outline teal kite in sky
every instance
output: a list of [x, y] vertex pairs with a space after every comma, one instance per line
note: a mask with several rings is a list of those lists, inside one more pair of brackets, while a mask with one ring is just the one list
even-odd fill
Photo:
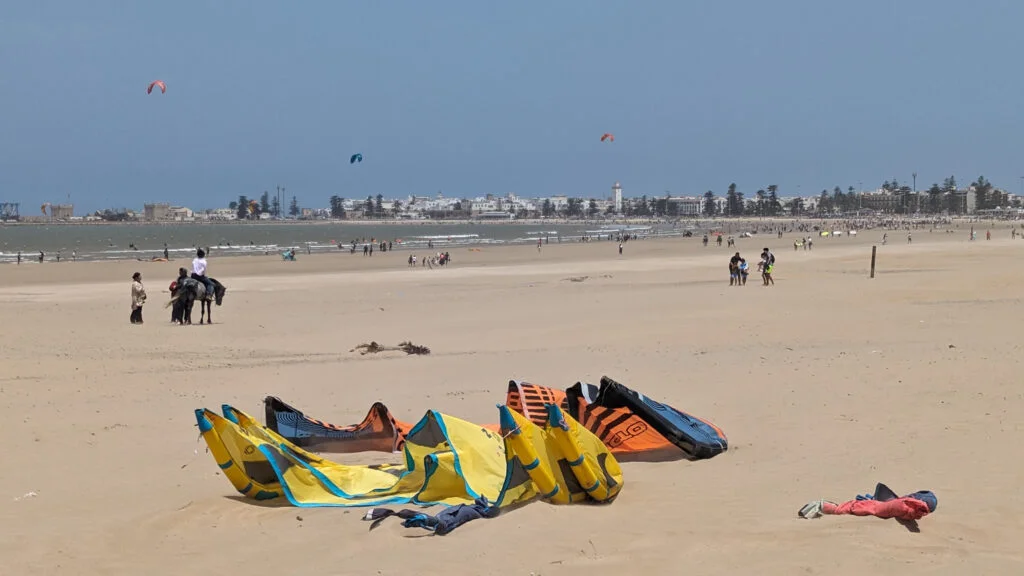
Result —
[[362, 154], [356, 153], [358, 154], [353, 154], [350, 158], [350, 164], [353, 164], [357, 162], [357, 161], [361, 163], [363, 159], [363, 158]]

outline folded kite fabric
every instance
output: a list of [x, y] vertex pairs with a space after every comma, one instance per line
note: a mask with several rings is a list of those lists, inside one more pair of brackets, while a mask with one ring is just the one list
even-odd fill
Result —
[[838, 504], [827, 500], [812, 501], [801, 508], [797, 515], [806, 519], [817, 518], [823, 515], [840, 515], [873, 516], [885, 519], [918, 520], [937, 509], [937, 497], [931, 491], [919, 491], [901, 497], [884, 484], [878, 482], [874, 494], [858, 495], [855, 499]]
[[374, 529], [386, 518], [394, 516], [404, 519], [403, 526], [407, 528], [417, 527], [426, 529], [440, 535], [445, 535], [461, 525], [476, 519], [497, 517], [500, 508], [489, 503], [485, 497], [480, 497], [472, 504], [460, 504], [446, 509], [434, 516], [413, 510], [406, 509], [398, 511], [385, 508], [374, 508], [368, 511], [363, 520], [372, 521], [370, 530]]

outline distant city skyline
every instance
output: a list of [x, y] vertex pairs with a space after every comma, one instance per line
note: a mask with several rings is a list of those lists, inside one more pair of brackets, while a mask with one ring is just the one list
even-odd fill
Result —
[[43, 204], [41, 214], [18, 214], [16, 205], [0, 204], [0, 219], [28, 222], [51, 222], [87, 220], [169, 222], [242, 220], [395, 219], [421, 220], [462, 218], [506, 220], [548, 218], [668, 217], [698, 217], [859, 216], [871, 213], [953, 215], [991, 214], [995, 215], [1024, 214], [1024, 197], [1000, 189], [983, 177], [963, 186], [952, 177], [923, 190], [915, 191], [912, 186], [894, 180], [884, 182], [880, 190], [858, 191], [851, 185], [845, 190], [838, 186], [811, 196], [783, 196], [774, 184], [748, 195], [732, 184], [724, 196], [708, 191], [701, 195], [644, 195], [625, 197], [620, 182], [615, 182], [607, 196], [583, 197], [563, 195], [529, 198], [510, 193], [503, 195], [488, 194], [469, 198], [447, 197], [440, 192], [435, 195], [408, 195], [403, 198], [386, 198], [381, 194], [358, 198], [329, 197], [327, 206], [301, 205], [296, 197], [286, 198], [283, 186], [252, 199], [242, 194], [225, 207], [197, 209], [167, 202], [145, 203], [142, 210], [122, 207], [80, 214], [69, 204]]
[[[305, 205], [324, 205], [331, 195], [401, 197], [411, 194], [552, 196], [603, 197], [613, 181], [622, 181], [627, 196], [698, 195], [710, 189], [721, 196], [732, 181], [748, 195], [775, 183], [783, 196], [810, 196], [835, 186], [871, 189], [894, 177], [923, 190], [953, 174], [964, 184], [983, 174], [998, 187], [1016, 194], [1024, 184], [1016, 146], [1024, 124], [1017, 101], [1024, 80], [1013, 73], [1024, 3], [964, 3], [951, 0], [872, 0], [843, 4], [788, 0], [778, 2], [686, 3], [663, 0], [635, 3], [606, 0], [493, 4], [456, 0], [430, 5], [412, 0], [360, 3], [313, 0], [291, 5], [262, 0], [160, 4], [39, 0], [6, 6], [0, 25], [0, 103], [7, 112], [0, 135], [0, 202], [17, 202], [26, 215], [45, 203], [73, 203], [77, 213], [163, 201], [204, 208], [283, 185]], [[966, 23], [984, 38], [963, 42]]]

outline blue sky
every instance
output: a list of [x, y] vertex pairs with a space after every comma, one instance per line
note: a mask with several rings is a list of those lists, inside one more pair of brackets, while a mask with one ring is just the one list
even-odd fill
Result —
[[[581, 0], [496, 2], [465, 0], [298, 1], [240, 0], [149, 2], [130, 0], [10, 0], [0, 15], [0, 200], [21, 202], [23, 214], [70, 196], [77, 212], [163, 200], [199, 208], [223, 206], [241, 194], [256, 196], [281, 184], [305, 206], [325, 206], [329, 196], [436, 194], [606, 195], [617, 179], [629, 195], [724, 193], [731, 181], [748, 194], [775, 183], [783, 195], [815, 193], [835, 185], [875, 187], [893, 176], [909, 184], [915, 170], [919, 189], [953, 174], [963, 183], [983, 174], [997, 185], [1018, 193], [1024, 168], [1020, 159], [1022, 77], [1018, 65], [1024, 8], [1020, 0], [788, 1]], [[168, 93], [146, 95], [145, 87], [153, 79], [166, 80]], [[362, 152], [364, 163], [350, 167], [348, 156]], [[598, 142], [604, 132], [615, 133], [614, 144]]]

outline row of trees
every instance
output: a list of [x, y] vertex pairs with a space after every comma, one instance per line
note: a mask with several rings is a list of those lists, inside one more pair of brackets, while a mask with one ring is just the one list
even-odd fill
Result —
[[[277, 197], [270, 198], [269, 192], [264, 192], [258, 201], [254, 203], [245, 195], [240, 195], [238, 200], [229, 203], [229, 209], [236, 211], [237, 218], [241, 220], [251, 219], [256, 220], [260, 219], [262, 214], [266, 213], [275, 218], [281, 218], [281, 208], [280, 203]], [[288, 214], [293, 217], [298, 217], [301, 211], [296, 196], [292, 196], [288, 210]]]
[[[851, 186], [844, 192], [839, 186], [821, 192], [812, 208], [814, 214], [849, 213], [867, 208], [887, 210], [900, 214], [917, 213], [966, 213], [966, 195], [960, 190], [954, 177], [950, 176], [941, 185], [937, 183], [919, 194], [895, 179], [885, 181], [880, 188], [894, 200], [881, 205], [875, 196], [869, 202]], [[723, 202], [710, 190], [703, 195], [702, 214], [707, 217], [740, 216], [768, 217], [786, 215], [798, 216], [808, 214], [808, 207], [802, 198], [793, 198], [784, 203], [780, 201], [777, 184], [759, 190], [748, 200], [733, 182], [728, 187]], [[577, 218], [597, 216], [601, 211], [596, 201], [568, 197], [566, 204], [557, 207], [549, 198], [543, 201], [537, 215], [523, 210], [508, 209], [522, 218], [539, 216]], [[647, 217], [679, 217], [679, 203], [670, 202], [667, 194], [664, 198], [643, 196], [624, 200], [622, 210], [624, 216]], [[239, 219], [259, 219], [263, 212], [280, 218], [281, 208], [277, 198], [264, 192], [252, 210], [250, 201], [245, 195], [229, 205], [237, 214]], [[974, 190], [975, 210], [984, 210], [1009, 206], [1008, 194], [994, 187], [983, 175], [969, 185]], [[368, 196], [363, 204], [363, 216], [373, 218], [395, 217], [403, 210], [402, 202], [395, 200], [389, 208], [385, 208], [383, 195]], [[345, 219], [344, 197], [330, 196], [330, 216], [336, 219]], [[463, 211], [461, 203], [457, 201], [450, 212], [427, 213], [427, 217], [442, 217]], [[289, 215], [297, 217], [300, 212], [297, 198], [293, 195], [288, 211]], [[608, 206], [603, 213], [610, 216], [615, 213], [614, 206]]]
[[[744, 200], [744, 193], [737, 190], [737, 185], [733, 182], [728, 188], [724, 203], [720, 204], [713, 191], [708, 191], [704, 194], [703, 215], [711, 217], [716, 216], [740, 216], [744, 215], [761, 216], [777, 216], [783, 214], [784, 207], [778, 198], [778, 186], [773, 184], [757, 191], [753, 200]], [[802, 211], [802, 201], [787, 207], [791, 210], [795, 208]]]
[[[935, 183], [925, 191], [916, 192], [909, 186], [899, 183], [895, 178], [882, 184], [881, 189], [895, 199], [890, 209], [897, 214], [922, 213], [936, 214], [943, 213], [959, 214], [967, 212], [967, 192], [960, 189], [955, 178], [951, 176], [943, 180], [942, 184]], [[817, 212], [847, 212], [859, 210], [865, 207], [864, 197], [850, 187], [845, 195], [837, 185], [831, 193], [824, 189], [818, 199]], [[988, 210], [1010, 206], [1009, 195], [1004, 191], [997, 189], [982, 175], [967, 187], [974, 192], [974, 210]]]
[[[367, 196], [362, 207], [363, 216], [369, 218], [383, 218], [394, 217], [402, 212], [404, 205], [398, 200], [392, 201], [390, 208], [385, 208], [383, 195], [379, 194], [375, 196]], [[335, 195], [329, 198], [330, 214], [331, 218], [338, 219], [344, 219], [348, 216], [344, 206], [345, 198]], [[434, 218], [441, 218], [449, 214], [444, 211], [427, 211], [426, 216]], [[453, 204], [451, 212], [457, 213], [462, 211], [462, 203], [458, 201]], [[415, 204], [414, 198], [411, 204]]]
[[[851, 186], [845, 192], [837, 185], [832, 191], [822, 190], [813, 209], [814, 214], [847, 213], [869, 208], [887, 210], [898, 214], [921, 213], [965, 213], [967, 209], [966, 192], [959, 189], [955, 177], [951, 176], [941, 184], [935, 183], [926, 191], [918, 193], [909, 186], [900, 183], [895, 178], [882, 184], [880, 189], [895, 200], [888, 203], [880, 203], [872, 196], [872, 201], [866, 202], [865, 197]], [[723, 203], [718, 202], [716, 195], [711, 190], [704, 194], [703, 212], [704, 216], [754, 216], [803, 215], [808, 213], [803, 198], [794, 198], [781, 205], [777, 185], [770, 185], [766, 189], [758, 190], [754, 200], [745, 200], [742, 192], [738, 191], [735, 184], [730, 184]], [[997, 189], [982, 175], [968, 186], [974, 191], [975, 210], [986, 210], [1007, 207], [1010, 203], [1008, 194], [1004, 191]]]

